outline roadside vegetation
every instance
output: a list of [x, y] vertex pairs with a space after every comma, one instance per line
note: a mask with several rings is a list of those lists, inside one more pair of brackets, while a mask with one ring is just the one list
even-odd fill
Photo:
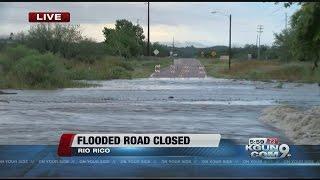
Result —
[[77, 59], [68, 59], [52, 54], [51, 52], [41, 53], [36, 50], [28, 48], [22, 45], [19, 45], [15, 47], [8, 47], [0, 52], [0, 63], [1, 67], [0, 78], [0, 88], [4, 89], [8, 88], [25, 89], [50, 89], [70, 87], [86, 87], [91, 85], [86, 83], [73, 80], [98, 80], [121, 79], [142, 78], [147, 77], [154, 71], [154, 67], [156, 64], [160, 64], [165, 67], [169, 65], [171, 61], [169, 58], [147, 57], [139, 57], [127, 59], [119, 56], [109, 56], [107, 55], [89, 63], [85, 61], [80, 61]]
[[213, 59], [203, 58], [198, 59], [202, 62], [206, 69], [208, 76], [220, 78], [244, 79], [249, 80], [253, 80], [268, 81], [275, 80], [288, 82], [315, 83], [320, 82], [320, 69], [312, 70], [313, 66], [313, 62], [304, 62], [294, 61], [289, 63], [276, 60], [239, 60], [233, 59], [231, 65], [231, 70], [228, 69], [228, 61], [226, 60]]
[[[149, 77], [154, 70], [154, 65], [159, 64], [163, 67], [168, 66], [171, 61], [169, 57], [171, 52], [179, 57], [198, 57], [204, 65], [209, 76], [228, 78], [256, 80], [273, 80], [307, 82], [320, 82], [320, 74], [318, 64], [320, 53], [320, 2], [298, 2], [299, 8], [291, 17], [291, 22], [287, 29], [275, 35], [275, 43], [271, 46], [261, 45], [260, 50], [261, 57], [257, 61], [257, 45], [248, 44], [243, 47], [232, 47], [232, 67], [230, 72], [227, 68], [227, 62], [216, 58], [228, 54], [228, 46], [217, 46], [205, 48], [187, 47], [172, 47], [155, 42], [151, 44], [151, 57], [147, 52], [147, 44], [142, 27], [124, 19], [116, 21], [115, 28], [104, 27], [101, 31], [105, 37], [105, 42], [97, 42], [83, 36], [78, 25], [50, 24], [41, 24], [33, 25], [28, 31], [15, 34], [11, 33], [8, 39], [0, 40], [0, 88], [51, 89], [69, 87], [85, 87], [90, 85], [80, 81], [73, 80], [94, 80], [125, 79]], [[156, 58], [152, 52], [156, 49], [160, 51]], [[289, 8], [294, 2], [284, 3], [285, 7]], [[248, 54], [251, 54], [251, 60], [248, 60]], [[217, 54], [212, 57], [213, 51]]]
[[275, 80], [314, 83], [320, 83], [320, 70], [318, 66], [320, 55], [320, 2], [290, 2], [282, 4], [287, 8], [297, 3], [300, 7], [291, 17], [290, 26], [279, 33], [275, 34], [275, 41], [272, 47], [264, 46], [261, 47], [261, 60], [249, 60], [248, 61], [247, 54], [252, 54], [253, 59], [257, 58], [256, 57], [257, 48], [252, 45], [247, 45], [241, 49], [242, 48], [232, 48], [232, 61], [231, 70], [228, 70], [228, 66], [227, 61], [210, 58], [210, 51], [204, 54], [201, 59], [207, 71], [209, 76], [228, 78], [258, 80]]
[[154, 70], [154, 66], [159, 64], [163, 67], [168, 66], [171, 61], [168, 57], [148, 57], [144, 51], [145, 43], [142, 28], [133, 24], [126, 20], [117, 20], [115, 29], [111, 29], [105, 28], [106, 42], [98, 43], [82, 36], [78, 26], [57, 24], [53, 25], [43, 24], [33, 25], [28, 32], [22, 32], [10, 37], [8, 41], [0, 41], [0, 88], [3, 89], [11, 88], [16, 89], [51, 89], [71, 87], [82, 87], [93, 86], [84, 82], [74, 80], [98, 80], [121, 79], [142, 78], [149, 77]]

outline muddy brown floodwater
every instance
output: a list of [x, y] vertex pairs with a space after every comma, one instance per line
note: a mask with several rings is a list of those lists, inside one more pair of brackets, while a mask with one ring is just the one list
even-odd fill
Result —
[[101, 87], [87, 88], [76, 88], [53, 90], [4, 90], [8, 92], [16, 92], [17, 94], [0, 95], [0, 144], [57, 144], [61, 134], [69, 132], [80, 133], [221, 133], [223, 138], [233, 139], [240, 143], [247, 143], [249, 137], [279, 137], [282, 142], [289, 141], [283, 132], [259, 120], [263, 109], [276, 105], [291, 105], [299, 109], [307, 109], [320, 104], [320, 94], [318, 84], [307, 84], [285, 83], [282, 88], [276, 88], [279, 83], [218, 79], [213, 78], [189, 79], [151, 79], [93, 81], [102, 85]]

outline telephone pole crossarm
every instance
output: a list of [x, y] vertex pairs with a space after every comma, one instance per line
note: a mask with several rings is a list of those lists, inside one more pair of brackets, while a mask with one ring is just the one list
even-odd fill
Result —
[[263, 31], [263, 25], [258, 25], [258, 30], [257, 31], [259, 36], [258, 37], [258, 60], [260, 60], [260, 42], [261, 34]]

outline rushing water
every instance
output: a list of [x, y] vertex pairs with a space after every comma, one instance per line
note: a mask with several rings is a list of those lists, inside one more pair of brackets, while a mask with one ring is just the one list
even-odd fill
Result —
[[145, 79], [127, 80], [93, 81], [103, 86], [92, 88], [75, 88], [55, 90], [6, 90], [10, 92], [18, 92], [14, 95], [0, 95], [0, 144], [56, 144], [61, 134], [69, 132], [81, 133], [221, 133], [223, 138], [229, 138], [234, 139], [241, 143], [246, 143], [249, 137], [261, 136], [266, 137], [276, 136], [286, 141], [286, 137], [278, 130], [257, 120], [263, 108], [274, 105], [287, 104], [302, 108], [307, 108], [320, 104], [320, 96], [319, 87], [315, 84], [307, 84], [285, 83], [283, 88], [275, 88], [279, 83], [244, 81], [206, 78], [204, 79]]

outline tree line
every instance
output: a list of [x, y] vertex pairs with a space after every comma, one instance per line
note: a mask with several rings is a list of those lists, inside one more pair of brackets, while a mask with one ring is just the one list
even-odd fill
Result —
[[[35, 49], [42, 53], [47, 52], [60, 55], [65, 58], [72, 58], [91, 63], [93, 61], [105, 55], [121, 56], [127, 58], [143, 56], [147, 56], [147, 44], [142, 27], [124, 19], [116, 20], [115, 28], [111, 28], [105, 27], [102, 31], [105, 38], [104, 42], [99, 43], [82, 35], [78, 25], [46, 24], [38, 24], [31, 27], [28, 32], [22, 32], [15, 35], [13, 39], [16, 43], [25, 45], [30, 48]], [[284, 62], [295, 61], [313, 61], [314, 65], [313, 68], [317, 68], [320, 54], [320, 2], [299, 2], [300, 8], [292, 15], [290, 26], [281, 32], [275, 34], [275, 43], [271, 46], [261, 45], [261, 59], [279, 59]], [[228, 55], [228, 47], [224, 46], [217, 46], [205, 48], [197, 48], [193, 46], [185, 47], [175, 47], [164, 45], [158, 42], [151, 43], [151, 52], [157, 48], [160, 52], [157, 56], [165, 57], [169, 56], [171, 51], [181, 57], [211, 57], [212, 50], [216, 52], [216, 56]], [[243, 47], [232, 47], [232, 58], [247, 59], [248, 54], [251, 54], [254, 60], [257, 56], [257, 46], [253, 44], [248, 44]], [[294, 2], [284, 3], [285, 7], [289, 8]]]
[[293, 60], [302, 61], [312, 61], [314, 65], [313, 66], [313, 70], [317, 68], [319, 60], [320, 54], [320, 2], [289, 2], [284, 4], [285, 7], [288, 8], [294, 4], [297, 4], [301, 7], [291, 16], [289, 28], [283, 30], [281, 33], [275, 34], [276, 42], [275, 40], [275, 45], [279, 50], [279, 58], [283, 61], [295, 61]]
[[[14, 43], [24, 45], [29, 48], [38, 50], [40, 53], [50, 52], [68, 59], [76, 59], [85, 62], [91, 63], [105, 55], [110, 55], [119, 56], [127, 58], [143, 56], [147, 56], [147, 44], [142, 27], [127, 20], [123, 19], [116, 21], [115, 28], [111, 28], [105, 27], [102, 31], [105, 37], [105, 41], [100, 43], [96, 42], [89, 38], [84, 37], [81, 32], [79, 25], [47, 24], [39, 24], [31, 26], [27, 32], [20, 32], [14, 35], [12, 33], [10, 37]], [[228, 46], [217, 46], [205, 48], [198, 48], [193, 46], [183, 47], [174, 47], [165, 45], [158, 42], [150, 43], [151, 55], [156, 56], [152, 53], [155, 49], [159, 50], [158, 57], [167, 57], [171, 55], [170, 52], [174, 54], [178, 54], [179, 57], [212, 57], [210, 52], [215, 51], [218, 57], [222, 55], [228, 55]], [[243, 47], [232, 47], [233, 57], [241, 59], [247, 58], [247, 54], [252, 54], [254, 59], [256, 58], [257, 46], [248, 44]], [[262, 57], [269, 59], [277, 58], [274, 48], [267, 46], [261, 46]], [[0, 49], [5, 46], [0, 44]]]

